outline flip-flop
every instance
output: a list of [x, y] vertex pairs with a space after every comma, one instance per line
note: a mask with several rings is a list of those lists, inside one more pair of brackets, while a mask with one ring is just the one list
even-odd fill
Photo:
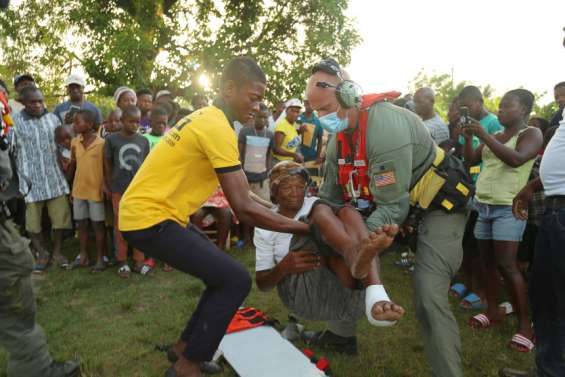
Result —
[[474, 316], [469, 319], [468, 324], [471, 328], [479, 330], [480, 329], [486, 329], [495, 325], [497, 325], [501, 322], [498, 321], [490, 320], [485, 314], [481, 313]]
[[467, 287], [463, 284], [461, 283], [457, 283], [452, 285], [449, 291], [450, 295], [453, 297], [457, 298], [461, 298], [465, 297], [465, 296], [468, 291]]
[[500, 304], [499, 303], [499, 308], [500, 308], [504, 315], [510, 315], [514, 313], [513, 307], [511, 303], [509, 302], [504, 302]]
[[[486, 309], [486, 305], [485, 303], [481, 301], [480, 297], [474, 293], [471, 293], [466, 296], [463, 299], [459, 304], [460, 308], [468, 310], [482, 310]], [[464, 302], [468, 303], [470, 305], [466, 306], [465, 306]]]
[[531, 352], [535, 346], [533, 340], [528, 338], [521, 334], [517, 333], [511, 338], [511, 339], [509, 343], [509, 347], [514, 350], [518, 352], [527, 353]]

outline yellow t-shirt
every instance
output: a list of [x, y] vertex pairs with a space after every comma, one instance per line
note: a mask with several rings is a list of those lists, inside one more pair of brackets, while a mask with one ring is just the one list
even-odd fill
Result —
[[239, 154], [235, 133], [222, 110], [214, 106], [209, 106], [196, 111], [178, 122], [151, 151], [121, 199], [119, 213], [119, 230], [126, 231], [145, 229], [166, 220], [172, 220], [183, 226], [187, 225], [190, 215], [197, 211], [219, 185], [217, 174], [240, 169]]
[[[289, 123], [285, 117], [275, 126], [275, 133], [280, 132], [284, 134], [284, 138], [281, 147], [284, 150], [295, 153], [297, 149], [301, 142], [300, 138], [297, 131], [294, 126]], [[286, 160], [293, 160], [293, 157], [288, 156], [284, 156], [273, 154], [276, 159], [281, 161]]]

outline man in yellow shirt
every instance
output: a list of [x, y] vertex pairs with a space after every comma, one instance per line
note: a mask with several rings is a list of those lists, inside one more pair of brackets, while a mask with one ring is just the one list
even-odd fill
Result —
[[277, 162], [288, 160], [300, 163], [304, 162], [304, 158], [298, 151], [301, 141], [300, 137], [296, 128], [296, 122], [300, 114], [302, 107], [302, 105], [298, 99], [292, 99], [288, 101], [285, 111], [287, 115], [277, 123], [274, 133], [275, 133], [273, 151], [273, 158], [274, 156], [273, 167]]
[[223, 70], [219, 97], [212, 105], [198, 110], [180, 121], [163, 138], [146, 159], [123, 196], [120, 205], [119, 227], [126, 241], [150, 256], [161, 260], [179, 270], [201, 279], [207, 286], [196, 309], [176, 344], [171, 349], [171, 359], [178, 359], [166, 374], [171, 377], [201, 377], [200, 363], [212, 358], [234, 314], [249, 292], [251, 285], [250, 276], [244, 267], [220, 250], [192, 225], [188, 224], [189, 216], [196, 212], [216, 188], [219, 182], [236, 215], [242, 222], [281, 232], [304, 234], [308, 233], [308, 225], [280, 216], [257, 204], [250, 198], [247, 180], [241, 168], [236, 137], [232, 125], [234, 119], [246, 124], [258, 109], [266, 87], [265, 75], [254, 60], [244, 57], [235, 57]]

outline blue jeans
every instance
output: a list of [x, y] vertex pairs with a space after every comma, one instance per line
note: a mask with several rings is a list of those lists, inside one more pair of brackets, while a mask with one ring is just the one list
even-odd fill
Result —
[[536, 360], [538, 377], [565, 377], [565, 240], [565, 207], [553, 209], [546, 209], [538, 232], [530, 285], [530, 298], [534, 328], [537, 340], [536, 345]]

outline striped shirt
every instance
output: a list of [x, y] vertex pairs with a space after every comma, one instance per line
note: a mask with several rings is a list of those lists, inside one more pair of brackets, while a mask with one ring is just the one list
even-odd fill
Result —
[[431, 134], [432, 138], [436, 143], [438, 145], [450, 138], [449, 130], [447, 126], [439, 116], [437, 113], [433, 118], [424, 121], [425, 126], [427, 127]]
[[[31, 189], [25, 198], [26, 203], [30, 203], [52, 199], [69, 193], [69, 186], [58, 163], [55, 139], [55, 129], [61, 124], [59, 118], [51, 113], [45, 113], [39, 118], [31, 117], [24, 110], [14, 115], [15, 144], [17, 156], [16, 161], [18, 174], [26, 176], [31, 182]], [[20, 191], [25, 194], [29, 189], [26, 181], [20, 178]]]

